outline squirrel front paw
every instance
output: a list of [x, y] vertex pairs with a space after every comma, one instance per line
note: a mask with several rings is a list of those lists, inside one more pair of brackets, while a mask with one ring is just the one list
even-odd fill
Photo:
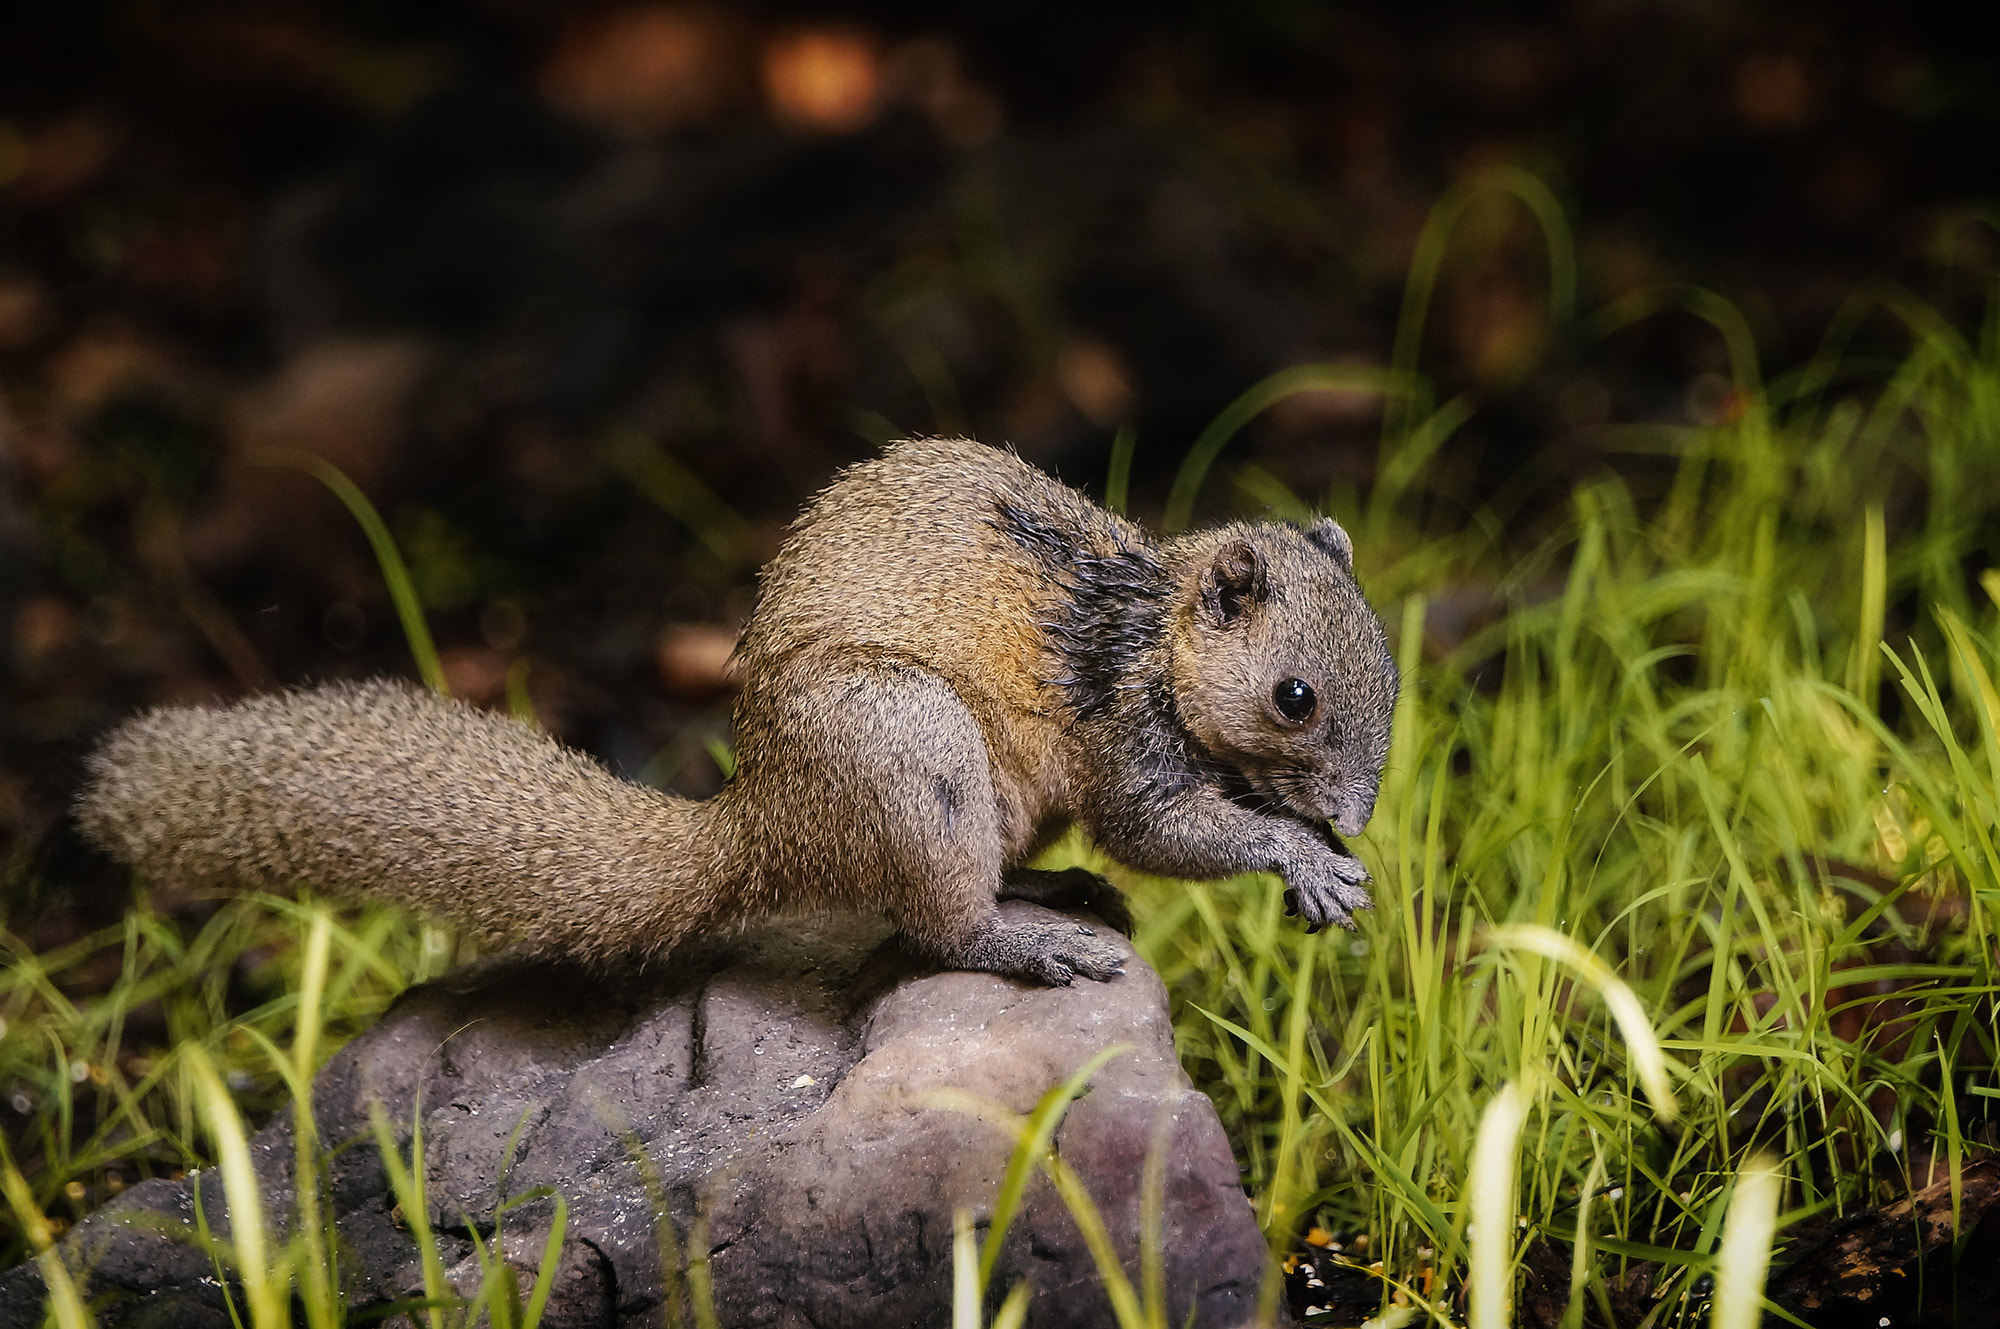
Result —
[[1365, 887], [1370, 875], [1358, 859], [1330, 845], [1312, 841], [1309, 850], [1277, 869], [1286, 882], [1285, 902], [1287, 915], [1303, 915], [1309, 933], [1316, 933], [1329, 924], [1336, 924], [1351, 931], [1356, 928], [1350, 912], [1373, 907], [1372, 897]]

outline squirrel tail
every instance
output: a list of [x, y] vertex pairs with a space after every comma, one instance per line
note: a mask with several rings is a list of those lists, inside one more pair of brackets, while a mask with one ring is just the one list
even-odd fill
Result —
[[91, 781], [77, 802], [77, 818], [87, 836], [155, 881], [186, 887], [280, 888], [301, 880], [334, 896], [385, 900], [452, 923], [489, 945], [523, 940], [531, 953], [601, 964], [650, 960], [694, 932], [738, 924], [757, 909], [726, 799], [690, 803], [623, 780], [518, 721], [455, 703], [406, 683], [373, 680], [260, 696], [223, 708], [164, 708], [136, 717], [108, 734], [90, 759]]

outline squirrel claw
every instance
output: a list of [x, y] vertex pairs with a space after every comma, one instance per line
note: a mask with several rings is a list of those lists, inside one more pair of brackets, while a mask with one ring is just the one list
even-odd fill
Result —
[[1329, 882], [1309, 882], [1302, 888], [1289, 888], [1286, 892], [1287, 915], [1303, 916], [1308, 934], [1316, 934], [1330, 925], [1336, 925], [1349, 931], [1357, 930], [1351, 913], [1354, 909], [1373, 907], [1366, 890], [1337, 880]]

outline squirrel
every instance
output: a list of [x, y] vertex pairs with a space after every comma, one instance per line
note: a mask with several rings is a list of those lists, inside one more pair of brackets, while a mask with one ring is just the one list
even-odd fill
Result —
[[1144, 872], [1199, 880], [1270, 870], [1314, 931], [1370, 904], [1366, 872], [1335, 834], [1356, 835], [1371, 816], [1386, 755], [1399, 677], [1381, 623], [1354, 582], [1350, 539], [1338, 524], [1232, 523], [1160, 542], [1009, 452], [965, 439], [904, 441], [843, 471], [810, 503], [759, 580], [757, 600], [736, 647], [735, 772], [714, 797], [694, 802], [623, 780], [523, 723], [395, 681], [340, 683], [251, 698], [223, 708], [161, 708], [124, 722], [97, 746], [75, 811], [86, 836], [147, 875], [179, 884], [281, 887], [302, 879], [335, 896], [382, 899], [452, 922], [487, 943], [520, 942], [530, 955], [599, 967], [656, 962], [686, 943], [774, 914], [872, 910], [938, 964], [1057, 985], [1121, 973], [1122, 948], [1074, 919], [1002, 916], [999, 898], [1090, 909], [1126, 930], [1122, 898], [1093, 874], [1022, 868], [1073, 823], [1112, 859]]

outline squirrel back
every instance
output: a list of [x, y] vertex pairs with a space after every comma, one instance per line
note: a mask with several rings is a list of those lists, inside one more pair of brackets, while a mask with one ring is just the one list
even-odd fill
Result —
[[1009, 452], [964, 439], [926, 439], [897, 444], [883, 460], [851, 468], [814, 500], [789, 531], [784, 546], [761, 572], [758, 606], [746, 626], [738, 653], [746, 678], [799, 651], [888, 651], [920, 660], [962, 692], [1031, 712], [1050, 709], [1036, 663], [1047, 652], [1046, 624], [1059, 610], [1065, 589], [1049, 576], [1044, 560], [1023, 546], [1006, 516], [1030, 513], [1037, 528], [1054, 533], [1070, 563], [1146, 544], [1142, 531]]

